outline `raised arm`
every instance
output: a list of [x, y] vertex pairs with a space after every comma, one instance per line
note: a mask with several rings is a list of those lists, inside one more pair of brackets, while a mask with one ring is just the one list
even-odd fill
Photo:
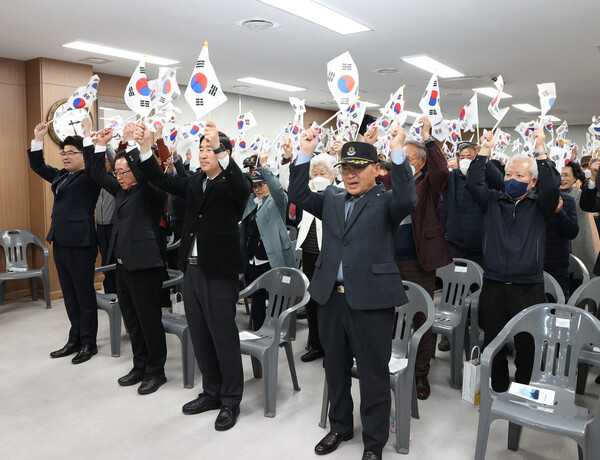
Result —
[[301, 150], [293, 164], [290, 167], [289, 200], [304, 210], [322, 220], [323, 203], [324, 197], [322, 192], [312, 192], [308, 184], [310, 179], [309, 175], [310, 159], [318, 143], [318, 134], [313, 127], [303, 133], [301, 141]]
[[543, 153], [545, 149], [545, 137], [543, 128], [536, 128], [533, 135], [536, 140], [535, 148], [538, 170], [538, 180], [537, 184], [538, 192], [538, 206], [548, 221], [552, 218], [557, 208], [559, 200], [559, 187], [561, 182], [559, 173], [550, 163], [546, 154]]
[[445, 188], [448, 179], [449, 173], [446, 161], [443, 154], [433, 138], [430, 136], [431, 128], [431, 122], [425, 115], [418, 120], [424, 124], [421, 131], [426, 153], [426, 160], [429, 184], [434, 193], [441, 196]]
[[501, 191], [504, 186], [504, 178], [500, 170], [490, 161], [488, 161], [485, 168], [485, 180], [489, 189]]
[[34, 129], [34, 139], [31, 143], [30, 149], [28, 153], [30, 165], [33, 171], [45, 180], [51, 183], [59, 172], [59, 169], [50, 166], [45, 163], [43, 152], [43, 140], [45, 135], [48, 131], [48, 123], [39, 123]]
[[410, 166], [402, 149], [406, 136], [404, 129], [398, 126], [392, 132], [392, 138], [390, 142], [392, 165], [391, 179], [392, 181], [392, 198], [389, 205], [389, 215], [394, 227], [398, 226], [404, 218], [411, 214], [416, 208], [418, 201], [415, 185]]
[[[112, 137], [112, 128], [107, 128], [97, 133], [97, 144], [94, 153], [91, 154], [90, 160], [89, 173], [92, 179], [101, 187], [115, 197], [120, 187], [120, 186], [116, 178], [106, 170], [105, 162], [106, 146]], [[89, 139], [87, 136], [85, 139]]]
[[596, 160], [590, 167], [591, 172], [591, 176], [587, 183], [582, 187], [579, 205], [582, 210], [589, 212], [596, 212], [600, 211], [600, 199], [598, 196], [598, 190], [596, 184], [597, 174], [600, 164], [600, 160]]
[[[278, 207], [284, 218], [288, 200], [287, 195], [282, 185], [277, 177], [273, 173], [269, 167], [264, 167], [262, 170], [262, 174], [269, 189], [271, 195]], [[268, 160], [268, 152], [263, 152], [259, 157], [260, 165], [266, 165]]]
[[485, 180], [485, 170], [493, 145], [493, 134], [490, 131], [482, 136], [483, 145], [479, 153], [471, 163], [468, 170], [465, 187], [467, 190], [484, 213], [486, 212], [489, 198], [493, 192], [489, 190]]

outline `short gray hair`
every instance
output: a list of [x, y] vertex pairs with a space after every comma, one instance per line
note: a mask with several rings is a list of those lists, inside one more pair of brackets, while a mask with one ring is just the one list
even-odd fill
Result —
[[327, 169], [332, 179], [336, 177], [337, 173], [335, 167], [334, 168], [335, 160], [331, 155], [325, 153], [321, 153], [321, 154], [313, 156], [310, 162], [309, 175], [312, 179], [313, 171], [315, 166], [325, 166]]
[[508, 161], [507, 167], [515, 161], [523, 161], [529, 164], [529, 170], [532, 175], [532, 179], [538, 177], [538, 169], [536, 160], [533, 158], [524, 154], [516, 154]]
[[426, 158], [426, 152], [424, 144], [414, 140], [406, 139], [403, 145], [404, 148], [407, 145], [412, 145], [418, 148], [419, 157], [420, 159], [425, 158]]

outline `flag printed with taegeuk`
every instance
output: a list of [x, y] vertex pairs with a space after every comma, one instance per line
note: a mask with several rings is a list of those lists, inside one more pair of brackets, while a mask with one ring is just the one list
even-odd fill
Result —
[[239, 115], [237, 121], [237, 127], [238, 131], [241, 135], [251, 128], [257, 125], [255, 118], [251, 111]]
[[181, 94], [176, 78], [176, 70], [168, 67], [159, 67], [159, 76], [157, 80], [157, 101], [156, 103], [157, 107], [161, 107], [178, 98]]
[[327, 81], [329, 89], [335, 100], [340, 110], [344, 111], [354, 102], [358, 99], [359, 77], [357, 68], [349, 52], [346, 52], [327, 63]]
[[289, 97], [289, 102], [295, 113], [294, 122], [298, 122], [303, 114], [306, 112], [306, 109], [304, 101], [299, 99], [295, 97]]
[[82, 86], [77, 88], [70, 97], [66, 104], [64, 104], [60, 114], [56, 114], [59, 116], [66, 112], [75, 110], [84, 109], [89, 110], [94, 101], [97, 99], [97, 92], [100, 79], [97, 75], [93, 75], [86, 86]]
[[503, 78], [500, 74], [494, 84], [498, 90], [496, 95], [489, 104], [488, 109], [489, 112], [499, 123], [504, 117], [510, 108], [507, 107], [500, 109], [499, 104], [501, 99], [504, 86]]
[[459, 115], [459, 126], [461, 130], [466, 131], [474, 132], [476, 127], [479, 123], [478, 110], [477, 95], [476, 91], [472, 97], [462, 109]]
[[[433, 74], [423, 95], [419, 103], [419, 105], [424, 115], [428, 117], [433, 127], [439, 124], [443, 119], [440, 106], [440, 90], [437, 75]], [[445, 129], [446, 133], [447, 129]]]
[[146, 75], [145, 62], [143, 58], [138, 64], [130, 80], [125, 89], [124, 98], [126, 104], [133, 112], [145, 118], [152, 110], [151, 103], [151, 92]]
[[537, 85], [538, 89], [538, 94], [540, 99], [541, 111], [541, 117], [545, 117], [548, 112], [554, 104], [556, 100], [556, 88], [555, 83], [543, 83]]
[[194, 112], [197, 120], [201, 118], [224, 103], [227, 99], [222, 90], [213, 67], [209, 59], [208, 45], [206, 42], [199, 55], [185, 92], [185, 98], [188, 103]]

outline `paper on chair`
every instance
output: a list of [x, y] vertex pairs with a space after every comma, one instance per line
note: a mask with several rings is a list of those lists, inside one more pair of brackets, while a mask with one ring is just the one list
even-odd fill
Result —
[[28, 268], [24, 267], [10, 267], [5, 271], [10, 272], [27, 272], [28, 270]]
[[241, 331], [243, 332], [239, 332], [239, 339], [240, 341], [247, 340], [251, 340], [260, 339], [261, 337], [252, 333], [248, 331]]
[[393, 374], [401, 370], [406, 368], [408, 365], [408, 359], [404, 358], [397, 358], [391, 357], [388, 365], [390, 374]]
[[511, 394], [522, 397], [535, 402], [551, 406], [554, 404], [555, 395], [555, 391], [522, 384], [516, 382], [512, 382], [508, 391]]

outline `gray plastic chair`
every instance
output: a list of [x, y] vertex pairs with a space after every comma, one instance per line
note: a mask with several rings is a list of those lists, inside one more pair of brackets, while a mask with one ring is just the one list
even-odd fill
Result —
[[[183, 384], [185, 388], [194, 388], [195, 359], [195, 355], [186, 316], [179, 313], [162, 313], [162, 321], [165, 333], [175, 334], [180, 339], [181, 345], [181, 352], [183, 379]], [[178, 287], [179, 292], [183, 292], [183, 271], [168, 269], [167, 271], [170, 279], [163, 282], [163, 288]]]
[[553, 303], [565, 304], [565, 297], [562, 288], [554, 277], [548, 273], [544, 271], [544, 288], [546, 295], [547, 301]]
[[[396, 452], [403, 454], [408, 454], [410, 445], [410, 433], [411, 413], [414, 418], [419, 419], [419, 415], [414, 372], [418, 347], [423, 334], [433, 325], [435, 314], [435, 306], [429, 294], [420, 286], [415, 283], [405, 281], [403, 282], [408, 299], [408, 303], [396, 308], [394, 335], [392, 343], [392, 357], [401, 359], [405, 358], [409, 360], [406, 367], [390, 375], [390, 386], [394, 396], [394, 400], [396, 419]], [[329, 403], [327, 383], [325, 379], [321, 415], [319, 426], [323, 428], [327, 427], [327, 416]], [[415, 332], [412, 327], [413, 319], [417, 312], [421, 312], [426, 315], [426, 322]], [[357, 366], [355, 364], [350, 372], [354, 378], [359, 378]]]
[[[15, 229], [0, 232], [0, 245], [4, 251], [6, 263], [6, 271], [0, 274], [0, 305], [4, 305], [5, 281], [12, 280], [29, 279], [32, 299], [34, 301], [38, 301], [37, 282], [38, 277], [42, 279], [46, 308], [51, 308], [50, 289], [48, 267], [49, 251], [42, 241], [34, 234], [25, 230]], [[38, 269], [34, 269], [30, 268], [27, 260], [27, 245], [33, 244], [41, 249], [43, 253], [44, 262], [42, 267]]]
[[572, 278], [577, 279], [581, 279], [583, 284], [584, 283], [591, 279], [589, 273], [584, 263], [577, 257], [570, 253], [569, 258], [569, 272]]
[[294, 389], [299, 390], [293, 355], [292, 342], [293, 338], [292, 334], [296, 311], [307, 303], [310, 298], [307, 290], [309, 282], [306, 276], [300, 271], [294, 268], [284, 267], [271, 269], [255, 280], [239, 294], [240, 298], [247, 297], [261, 289], [265, 289], [268, 294], [268, 307], [265, 320], [261, 328], [253, 333], [261, 338], [240, 341], [241, 353], [252, 357], [252, 365], [255, 378], [263, 377], [265, 408], [264, 413], [265, 417], [274, 417], [276, 413], [276, 404], [278, 361], [279, 348], [284, 346], [286, 353]]
[[[585, 309], [598, 318], [600, 314], [600, 277], [585, 281], [571, 296], [567, 304]], [[589, 370], [589, 365], [600, 367], [600, 352], [594, 351], [592, 347], [588, 345], [583, 348], [579, 357], [576, 394], [584, 394]]]
[[[465, 302], [468, 306], [470, 310], [471, 320], [469, 335], [469, 346], [471, 347], [476, 346], [483, 347], [484, 339], [484, 335], [483, 331], [479, 326], [478, 310], [480, 290], [468, 296]], [[546, 298], [548, 302], [564, 303], [565, 301], [562, 289], [554, 277], [544, 271], [544, 287]]]
[[[450, 264], [437, 270], [436, 277], [442, 280], [442, 297], [436, 313], [433, 329], [433, 334], [441, 334], [447, 337], [450, 343], [450, 365], [451, 371], [450, 384], [453, 389], [460, 389], [462, 385], [463, 350], [465, 350], [465, 338], [467, 331], [467, 320], [469, 308], [465, 301], [466, 297], [477, 289], [481, 288], [482, 284], [483, 270], [479, 265], [470, 260], [457, 258]], [[434, 351], [436, 340], [434, 335]]]
[[[576, 307], [556, 304], [539, 304], [528, 308], [513, 317], [498, 335], [484, 350], [481, 361], [481, 394], [480, 413], [475, 456], [475, 460], [484, 460], [490, 424], [498, 418], [509, 421], [508, 438], [508, 449], [517, 451], [523, 426], [551, 434], [566, 436], [576, 441], [579, 447], [579, 459], [596, 460], [600, 458], [600, 406], [596, 416], [591, 416], [586, 408], [575, 405], [575, 391], [577, 371], [577, 357], [584, 346], [589, 343], [600, 345], [600, 321], [588, 312]], [[522, 332], [531, 333], [535, 342], [535, 356], [530, 385], [555, 391], [555, 403], [550, 408], [507, 393], [496, 393], [491, 387], [491, 364], [494, 357], [515, 335]]]
[[[104, 293], [96, 292], [97, 308], [107, 312], [109, 320], [109, 334], [111, 349], [111, 357], [120, 357], [121, 341], [121, 322], [121, 312], [117, 295], [116, 293]], [[113, 271], [116, 269], [116, 264], [111, 264], [106, 266], [102, 266], [95, 269], [95, 275], [102, 272]]]

